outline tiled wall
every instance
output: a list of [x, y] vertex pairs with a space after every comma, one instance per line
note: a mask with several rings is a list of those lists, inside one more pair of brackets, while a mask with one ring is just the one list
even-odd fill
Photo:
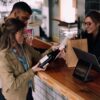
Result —
[[100, 11], [100, 0], [85, 0], [85, 13], [86, 13], [91, 10], [95, 10]]
[[67, 98], [62, 95], [56, 90], [55, 90], [51, 87], [49, 86], [45, 83], [37, 76], [35, 76], [35, 92], [33, 92], [33, 94], [34, 100], [69, 100]]

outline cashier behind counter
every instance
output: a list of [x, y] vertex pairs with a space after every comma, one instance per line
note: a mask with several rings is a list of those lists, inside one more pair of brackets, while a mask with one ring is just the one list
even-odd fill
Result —
[[96, 56], [100, 63], [100, 13], [96, 11], [92, 11], [88, 13], [87, 13], [84, 20], [85, 31], [80, 34], [81, 37], [83, 38], [87, 38], [88, 44], [88, 49], [89, 53], [91, 53], [95, 55], [96, 55]]

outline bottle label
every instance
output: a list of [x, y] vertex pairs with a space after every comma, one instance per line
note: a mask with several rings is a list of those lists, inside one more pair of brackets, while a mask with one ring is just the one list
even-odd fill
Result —
[[45, 69], [46, 69], [49, 63], [48, 63], [42, 67], [44, 68]]
[[40, 61], [40, 63], [42, 63], [48, 59], [48, 56], [47, 55], [43, 57]]

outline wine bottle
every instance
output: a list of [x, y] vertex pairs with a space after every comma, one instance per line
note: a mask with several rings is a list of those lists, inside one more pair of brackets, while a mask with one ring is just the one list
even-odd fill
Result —
[[51, 52], [46, 55], [41, 59], [40, 59], [39, 63], [39, 67], [44, 68], [45, 68], [45, 66], [46, 64], [51, 62], [51, 61], [55, 60], [55, 59], [60, 52], [60, 51], [64, 49], [66, 45], [67, 38], [65, 38], [60, 44], [58, 47], [59, 48]]
[[40, 59], [39, 63], [39, 67], [44, 68], [45, 68], [45, 65], [49, 63], [54, 60], [56, 60], [54, 59], [58, 57], [57, 56], [60, 52], [60, 51], [64, 49], [67, 43], [68, 39], [72, 38], [74, 36], [72, 35], [73, 36], [69, 35], [71, 36], [66, 36], [64, 40], [62, 41], [58, 47], [59, 48], [51, 52], [46, 55], [41, 59]]
[[49, 63], [54, 60], [59, 53], [61, 51], [58, 49], [56, 50], [51, 52], [44, 56], [39, 62], [39, 64], [40, 62], [39, 67], [44, 68], [46, 67], [44, 66], [48, 63]]

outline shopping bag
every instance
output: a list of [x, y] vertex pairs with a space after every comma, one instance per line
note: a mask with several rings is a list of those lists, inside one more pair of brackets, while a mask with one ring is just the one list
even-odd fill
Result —
[[75, 67], [78, 61], [78, 59], [73, 49], [73, 47], [75, 47], [87, 52], [88, 52], [87, 39], [75, 39], [73, 40], [68, 40], [67, 44], [66, 53], [66, 63], [68, 67]]

